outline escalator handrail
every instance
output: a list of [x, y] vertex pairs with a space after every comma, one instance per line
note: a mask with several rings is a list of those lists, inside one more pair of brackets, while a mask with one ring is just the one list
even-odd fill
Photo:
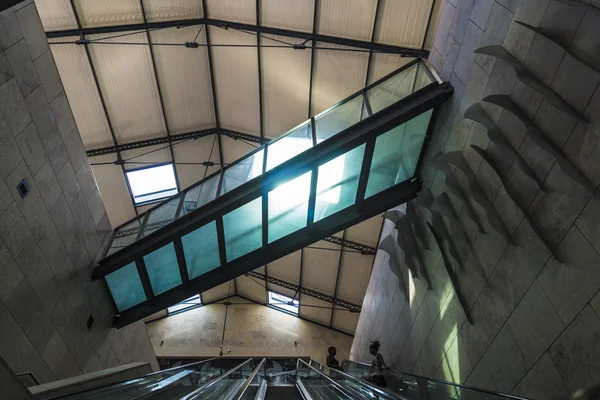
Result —
[[[378, 395], [391, 400], [410, 400], [402, 395], [398, 393], [378, 387], [367, 381], [363, 379], [337, 369], [335, 369], [335, 372], [352, 380], [357, 381], [362, 385], [367, 387], [370, 390], [374, 392]], [[311, 359], [310, 363], [316, 363], [322, 367], [326, 367], [318, 361], [312, 360]]]
[[264, 400], [266, 396], [267, 385], [267, 381], [266, 379], [262, 381], [256, 394], [254, 400]]
[[212, 386], [221, 380], [232, 374], [232, 373], [236, 371], [253, 360], [253, 358], [249, 358], [249, 359], [245, 361], [237, 366], [229, 370], [224, 374], [208, 382], [202, 386], [190, 393], [180, 399], [181, 400], [194, 400], [199, 398], [198, 396], [206, 389]]
[[188, 369], [204, 363], [212, 361], [218, 359], [215, 357], [209, 359], [203, 360], [196, 362], [175, 367], [174, 367], [167, 369], [158, 371], [145, 375], [145, 377], [147, 377], [161, 374], [174, 371], [178, 369], [186, 368]]
[[250, 376], [249, 376], [244, 384], [239, 390], [234, 398], [234, 399], [239, 400], [240, 400], [255, 377], [260, 369], [262, 368], [266, 361], [266, 358], [263, 358], [256, 368], [254, 370]]
[[[411, 373], [407, 373], [394, 370], [388, 367], [387, 370], [397, 375], [405, 375], [420, 379], [426, 380], [438, 383], [440, 384], [453, 386], [462, 389], [475, 391], [493, 395], [503, 397], [508, 399], [517, 400], [529, 400], [522, 397], [516, 396], [509, 394], [501, 393], [485, 389], [467, 386], [434, 378], [425, 377]], [[371, 367], [371, 365], [366, 363], [350, 360], [343, 360], [345, 361], [353, 363], [360, 365]]]
[[305, 364], [308, 368], [313, 370], [323, 377], [328, 381], [338, 390], [353, 399], [354, 395], [341, 385], [336, 382], [331, 378], [322, 372], [308, 364], [308, 363], [301, 359], [298, 359], [298, 362], [301, 363]]

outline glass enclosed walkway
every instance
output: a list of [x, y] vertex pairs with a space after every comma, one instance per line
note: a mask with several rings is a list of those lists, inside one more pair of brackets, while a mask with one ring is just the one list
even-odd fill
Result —
[[406, 201], [415, 196], [421, 185], [417, 177], [429, 129], [437, 107], [452, 94], [450, 84], [438, 82], [422, 60], [415, 60], [293, 129], [281, 137], [257, 149], [241, 159], [183, 191], [116, 229], [109, 250], [94, 271], [94, 279], [104, 278], [111, 292], [118, 315], [116, 325], [123, 326], [258, 267]]

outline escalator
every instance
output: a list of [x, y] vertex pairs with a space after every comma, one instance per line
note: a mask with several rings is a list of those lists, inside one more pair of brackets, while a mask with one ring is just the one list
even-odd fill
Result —
[[423, 60], [417, 59], [300, 125], [281, 137], [262, 146], [249, 154], [115, 229], [109, 248], [93, 272], [93, 279], [105, 279], [114, 302], [115, 326], [120, 328], [257, 268], [414, 198], [421, 187], [419, 176], [420, 165], [437, 108], [452, 95], [452, 85], [438, 82]]
[[313, 360], [296, 358], [290, 359], [275, 358], [225, 359], [206, 360], [161, 371], [128, 381], [80, 391], [75, 391], [67, 395], [53, 397], [35, 396], [40, 400], [62, 399], [67, 400], [91, 399], [124, 400], [343, 400], [475, 400], [526, 400], [519, 397], [501, 394], [442, 381], [388, 370], [384, 372], [387, 384], [385, 388], [377, 387], [364, 379], [370, 374], [370, 365], [346, 360], [341, 364], [344, 371], [331, 369]]
[[[488, 390], [469, 387], [437, 379], [424, 377], [412, 374], [397, 372], [391, 369], [387, 369], [383, 371], [386, 382], [386, 388], [382, 389], [389, 395], [399, 395], [401, 399], [414, 400], [449, 400], [453, 399], [470, 400], [504, 400], [508, 399], [517, 400], [527, 400], [517, 396], [493, 392]], [[371, 369], [371, 365], [348, 360], [344, 360], [342, 363], [343, 372], [331, 370], [329, 375], [336, 381], [350, 380], [355, 379], [366, 383], [365, 379], [369, 376]], [[313, 361], [310, 364], [318, 364], [322, 370], [329, 369]]]

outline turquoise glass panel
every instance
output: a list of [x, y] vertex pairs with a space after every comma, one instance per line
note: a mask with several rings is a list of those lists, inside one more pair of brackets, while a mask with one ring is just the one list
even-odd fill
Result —
[[181, 276], [180, 276], [174, 245], [172, 242], [143, 257], [145, 262], [154, 295], [158, 295], [182, 284]]
[[220, 178], [220, 174], [217, 174], [200, 185], [188, 190], [185, 197], [184, 202], [182, 206], [181, 215], [187, 214], [215, 199], [217, 194], [218, 184]]
[[433, 110], [430, 110], [377, 137], [372, 161], [368, 179], [365, 197], [369, 197], [413, 177]]
[[220, 260], [216, 226], [216, 222], [214, 221], [182, 237], [182, 243], [188, 272], [189, 278], [192, 279], [216, 268], [220, 265]]
[[317, 140], [317, 144], [337, 134], [343, 130], [355, 124], [361, 120], [369, 116], [363, 112], [363, 99], [361, 94], [353, 99], [341, 105], [337, 106], [326, 112], [315, 117], [315, 125]]
[[309, 195], [310, 193], [311, 171], [282, 184], [268, 193], [268, 239], [269, 243], [281, 238], [306, 226], [307, 220]]
[[225, 241], [227, 260], [232, 261], [262, 246], [262, 199], [260, 197], [224, 215], [223, 220]]
[[343, 154], [320, 166], [318, 171], [317, 190], [314, 221], [317, 221], [344, 209], [354, 204], [356, 199], [357, 188], [365, 150], [364, 144], [344, 154]]
[[267, 153], [267, 171], [279, 165], [312, 147], [312, 131], [310, 122], [299, 127], [285, 136], [269, 145]]
[[373, 114], [384, 109], [433, 82], [421, 62], [415, 64], [403, 71], [395, 75], [380, 83], [366, 92]]
[[135, 263], [131, 263], [105, 276], [105, 279], [111, 292], [113, 298], [119, 311], [123, 311], [143, 302], [147, 300]]
[[231, 166], [225, 170], [222, 185], [221, 195], [222, 194], [226, 193], [262, 174], [264, 151], [262, 148], [261, 150]]

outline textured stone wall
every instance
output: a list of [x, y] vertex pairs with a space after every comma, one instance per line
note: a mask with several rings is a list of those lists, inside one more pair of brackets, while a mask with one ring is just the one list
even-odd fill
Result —
[[[463, 203], [454, 193], [445, 173], [433, 167], [422, 170], [426, 187], [435, 199], [446, 193], [468, 239], [457, 260], [449, 260], [457, 272], [465, 307], [460, 305], [439, 248], [425, 225], [428, 247], [420, 249], [432, 285], [428, 289], [422, 278], [411, 279], [407, 295], [403, 294], [389, 266], [389, 255], [379, 250], [351, 352], [355, 359], [368, 360], [368, 340], [381, 339], [384, 355], [396, 369], [537, 399], [561, 399], [600, 379], [600, 201], [589, 194], [600, 185], [600, 52], [600, 11], [549, 0], [445, 0], [443, 5], [430, 59], [437, 72], [455, 87], [454, 97], [441, 109], [427, 159], [430, 163], [437, 152], [461, 152], [483, 193], [508, 231], [508, 241], [489, 222], [489, 216], [475, 199], [473, 188], [462, 169], [450, 168], [469, 204]], [[506, 93], [540, 131], [546, 141], [575, 166], [592, 189], [575, 181], [572, 171], [543, 148], [513, 113], [483, 100], [486, 96]], [[509, 154], [490, 141], [485, 126], [464, 117], [468, 108], [478, 102], [548, 191], [542, 191]], [[539, 81], [567, 104], [562, 111], [552, 104], [549, 94], [544, 95], [517, 76], [512, 65], [498, 58], [473, 52], [491, 44], [502, 46]], [[478, 145], [498, 167], [500, 177], [470, 145]], [[422, 222], [431, 221], [432, 211], [416, 207]], [[468, 214], [471, 207], [484, 226], [481, 232]], [[552, 40], [516, 22], [524, 22], [549, 34]], [[387, 221], [383, 236], [394, 232], [394, 223]], [[569, 107], [588, 122], [563, 111]], [[452, 232], [452, 221], [444, 215], [444, 222]], [[460, 234], [454, 231], [449, 238], [458, 241]], [[479, 265], [485, 272], [485, 278], [476, 273]], [[507, 192], [517, 194], [514, 201]]]
[[[135, 361], [148, 361], [157, 366], [144, 324], [140, 322], [119, 331], [111, 328], [112, 321], [110, 300], [102, 282], [91, 282], [91, 270], [111, 229], [99, 191], [89, 164], [33, 1], [26, 1], [0, 14], [0, 355], [15, 372], [32, 371], [42, 383]], [[16, 187], [23, 179], [27, 180], [31, 191], [22, 199]], [[90, 330], [86, 324], [91, 315], [95, 319]]]
[[[227, 315], [224, 345], [224, 349], [231, 349], [231, 357], [298, 356], [309, 357], [324, 363], [329, 346], [337, 346], [337, 358], [340, 362], [348, 357], [352, 341], [352, 337], [320, 326], [262, 305], [254, 304], [235, 304], [230, 306]], [[158, 357], [216, 357], [219, 353], [225, 319], [225, 306], [221, 304], [211, 304], [199, 308], [153, 322], [147, 325], [149, 334], [156, 353]], [[232, 298], [227, 300], [236, 303], [248, 303], [245, 299]]]

